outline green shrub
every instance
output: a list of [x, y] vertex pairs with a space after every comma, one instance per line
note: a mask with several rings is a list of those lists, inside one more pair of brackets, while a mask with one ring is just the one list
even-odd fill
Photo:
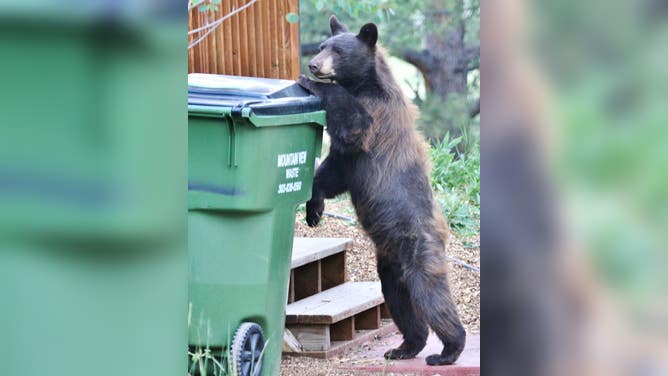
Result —
[[453, 151], [462, 141], [462, 137], [452, 138], [447, 133], [443, 140], [431, 147], [431, 159], [432, 165], [431, 182], [436, 198], [451, 229], [462, 235], [471, 235], [479, 232], [480, 204], [480, 164], [479, 139], [475, 137], [465, 152], [456, 157]]

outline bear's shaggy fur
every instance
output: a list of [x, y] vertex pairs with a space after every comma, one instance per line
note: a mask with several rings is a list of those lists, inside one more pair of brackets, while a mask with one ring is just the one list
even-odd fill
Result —
[[445, 250], [448, 234], [447, 225], [433, 197], [429, 182], [424, 141], [414, 128], [418, 113], [416, 107], [405, 98], [390, 71], [383, 51], [376, 45], [378, 34], [375, 24], [365, 24], [356, 36], [332, 15], [330, 22], [332, 36], [321, 44], [321, 51], [309, 64], [310, 71], [319, 79], [329, 79], [336, 83], [320, 83], [301, 77], [299, 83], [322, 98], [328, 114], [328, 131], [333, 140], [330, 153], [316, 172], [311, 199], [307, 204], [307, 224], [317, 226], [324, 209], [324, 200], [349, 191], [360, 222], [376, 246], [378, 271], [385, 300], [395, 323], [403, 334], [404, 341], [398, 348], [388, 351], [385, 356], [391, 359], [413, 358], [424, 348], [430, 326], [445, 345], [442, 353], [428, 356], [426, 362], [431, 365], [450, 364], [457, 360], [464, 347], [466, 334], [449, 291]]

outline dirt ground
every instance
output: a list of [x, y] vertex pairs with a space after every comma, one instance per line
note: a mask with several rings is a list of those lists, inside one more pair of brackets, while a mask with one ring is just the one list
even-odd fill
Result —
[[[348, 254], [346, 266], [349, 281], [378, 281], [376, 269], [374, 245], [355, 221], [354, 211], [346, 198], [326, 202], [326, 212], [342, 215], [351, 218], [353, 222], [332, 217], [325, 216], [317, 228], [310, 228], [305, 224], [303, 210], [297, 213], [295, 236], [308, 237], [345, 237], [354, 239], [353, 249]], [[455, 262], [450, 262], [450, 281], [451, 291], [458, 307], [461, 319], [468, 333], [480, 333], [480, 274], [464, 267]], [[342, 376], [347, 375], [360, 375], [359, 371], [348, 371], [339, 369], [339, 367], [364, 362], [382, 362], [382, 359], [366, 359], [362, 354], [375, 344], [367, 343], [350, 350], [338, 358], [327, 360], [299, 357], [283, 356], [280, 375], [317, 376], [328, 375]], [[449, 256], [455, 258], [475, 267], [480, 268], [479, 236], [462, 238], [452, 233], [447, 251]], [[375, 341], [384, 341], [381, 337]]]

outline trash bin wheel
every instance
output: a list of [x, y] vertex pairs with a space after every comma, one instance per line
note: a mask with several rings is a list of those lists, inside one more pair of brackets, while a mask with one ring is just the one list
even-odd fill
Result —
[[233, 363], [234, 376], [260, 376], [262, 368], [262, 356], [265, 344], [262, 328], [257, 324], [249, 322], [244, 322], [238, 328], [233, 338], [230, 353], [231, 360]]

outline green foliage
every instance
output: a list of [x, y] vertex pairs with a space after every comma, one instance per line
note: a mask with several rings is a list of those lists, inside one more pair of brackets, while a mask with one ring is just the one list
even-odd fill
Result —
[[215, 376], [219, 376], [232, 375], [231, 362], [227, 361], [229, 358], [229, 350], [221, 351], [220, 355], [215, 355], [212, 349], [208, 345], [204, 347], [198, 345], [193, 352], [188, 351], [188, 355], [190, 359], [190, 363], [188, 371], [188, 375], [193, 375], [197, 374], [202, 375], [212, 374]]
[[[197, 374], [202, 375], [207, 375], [211, 374], [217, 376], [233, 375], [232, 363], [229, 361], [230, 357], [230, 345], [227, 346], [216, 354], [207, 342], [206, 346], [196, 345], [195, 348], [187, 352], [189, 360], [188, 372], [188, 376]], [[192, 324], [192, 303], [190, 303], [188, 309], [188, 329]], [[201, 337], [201, 331], [205, 325], [200, 319], [197, 329], [198, 337]], [[226, 343], [232, 343], [229, 337], [230, 329], [228, 326], [228, 337]]]
[[329, 18], [332, 14], [336, 14], [340, 21], [346, 24], [353, 30], [361, 25], [365, 22], [375, 22], [381, 24], [394, 14], [394, 10], [389, 6], [388, 0], [375, 0], [367, 1], [345, 0], [332, 1], [316, 0], [300, 1], [300, 35], [301, 43], [316, 43], [322, 41], [330, 36], [329, 23]]
[[380, 21], [394, 13], [391, 7], [391, 2], [388, 0], [368, 0], [364, 1], [350, 0], [324, 1], [326, 0], [310, 0], [302, 3], [311, 4], [317, 12], [326, 13], [344, 14], [354, 19], [362, 17], [370, 18], [371, 15], [375, 15], [375, 21]]
[[[668, 160], [665, 142], [668, 132], [665, 126], [668, 110], [665, 105], [666, 96], [655, 83], [661, 79], [666, 80], [668, 69], [646, 67], [642, 72], [618, 74], [602, 71], [591, 73], [587, 80], [577, 83], [577, 90], [567, 91], [559, 104], [563, 120], [560, 157], [557, 164], [561, 185], [568, 194], [568, 208], [578, 233], [587, 245], [595, 266], [604, 279], [630, 307], [639, 304], [650, 304], [668, 283], [665, 271], [668, 260], [665, 245], [668, 241], [668, 188], [668, 176], [664, 173]], [[627, 102], [619, 105], [619, 91], [627, 93], [628, 85], [635, 85], [639, 98], [629, 100], [627, 94], [622, 99]]]
[[285, 17], [287, 22], [291, 24], [295, 23], [299, 21], [299, 16], [295, 13], [289, 12], [291, 13], [286, 14], [286, 16]]
[[218, 10], [218, 6], [221, 2], [223, 0], [188, 0], [188, 4], [189, 8], [194, 7], [198, 7], [199, 11], [202, 12], [213, 11]]
[[[329, 36], [328, 19], [331, 14], [336, 14], [339, 19], [353, 29], [357, 28], [367, 22], [376, 22], [379, 26], [384, 45], [396, 56], [405, 47], [420, 48], [423, 44], [423, 37], [427, 35], [427, 31], [449, 26], [441, 23], [432, 22], [428, 15], [436, 9], [442, 6], [442, 2], [434, 0], [369, 0], [365, 1], [347, 0], [328, 1], [322, 0], [306, 0], [300, 2], [300, 13], [302, 17], [300, 28], [302, 43], [318, 42]], [[466, 0], [462, 2], [449, 0], [446, 5], [449, 10], [457, 16], [453, 19], [463, 19], [466, 32], [466, 42], [475, 42], [479, 41], [480, 19], [480, 7], [479, 0]]]
[[456, 232], [465, 235], [471, 235], [479, 232], [480, 204], [480, 164], [479, 141], [476, 136], [467, 152], [460, 154], [457, 159], [453, 151], [462, 141], [462, 137], [452, 138], [447, 133], [443, 140], [431, 148], [431, 160], [432, 164], [431, 183], [436, 198], [450, 227]]

